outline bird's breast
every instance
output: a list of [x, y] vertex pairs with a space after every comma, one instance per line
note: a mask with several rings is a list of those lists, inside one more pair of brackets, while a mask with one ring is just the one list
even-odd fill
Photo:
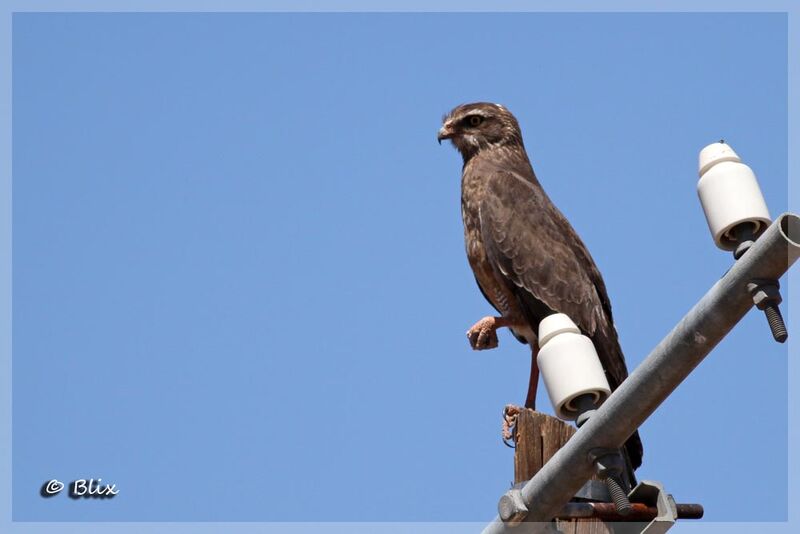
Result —
[[511, 320], [520, 325], [512, 329], [515, 335], [526, 339], [530, 343], [535, 343], [535, 335], [525, 319], [519, 304], [508, 283], [492, 265], [487, 255], [482, 232], [479, 207], [483, 191], [481, 181], [466, 176], [462, 181], [462, 216], [464, 227], [465, 248], [469, 264], [477, 281], [486, 297], [502, 316]]

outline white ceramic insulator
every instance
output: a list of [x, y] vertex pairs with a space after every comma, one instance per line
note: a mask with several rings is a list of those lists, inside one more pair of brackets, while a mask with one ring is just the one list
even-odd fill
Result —
[[537, 360], [546, 388], [555, 412], [558, 417], [565, 420], [575, 420], [579, 414], [573, 404], [574, 399], [585, 394], [592, 394], [598, 407], [610, 395], [610, 388], [593, 344], [589, 338], [583, 335], [573, 321], [566, 314], [553, 314], [540, 321], [539, 330], [539, 340], [540, 348]]
[[699, 152], [699, 171], [700, 179], [697, 186], [699, 197], [713, 238], [718, 247], [724, 250], [735, 250], [738, 244], [731, 230], [739, 224], [748, 222], [752, 224], [755, 236], [763, 231], [771, 222], [767, 206], [754, 173], [748, 166], [744, 164], [731, 147], [723, 142], [718, 142], [707, 146]]

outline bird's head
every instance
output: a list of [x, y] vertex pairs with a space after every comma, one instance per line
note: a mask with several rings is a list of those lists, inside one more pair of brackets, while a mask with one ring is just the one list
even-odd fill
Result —
[[443, 124], [438, 133], [437, 138], [440, 144], [443, 139], [449, 139], [462, 155], [465, 161], [479, 152], [488, 148], [515, 145], [522, 146], [522, 138], [519, 125], [515, 117], [502, 105], [492, 103], [478, 102], [458, 106], [443, 118]]

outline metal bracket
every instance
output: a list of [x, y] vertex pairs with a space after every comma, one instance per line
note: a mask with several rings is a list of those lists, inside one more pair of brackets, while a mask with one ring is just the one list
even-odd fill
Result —
[[647, 505], [656, 507], [659, 515], [652, 520], [641, 530], [641, 534], [662, 534], [668, 531], [674, 524], [678, 517], [677, 507], [674, 499], [671, 495], [666, 493], [662, 484], [655, 481], [642, 481], [630, 492], [629, 497], [630, 501], [636, 503], [642, 503]]
[[582, 499], [599, 502], [611, 502], [612, 500], [607, 486], [604, 482], [596, 480], [589, 480], [575, 494], [574, 499]]
[[[602, 481], [590, 479], [577, 491], [573, 498], [573, 501], [577, 501], [581, 500], [585, 501], [604, 502], [612, 502], [607, 485]], [[524, 481], [519, 483], [513, 484], [512, 489], [521, 490], [528, 481]]]

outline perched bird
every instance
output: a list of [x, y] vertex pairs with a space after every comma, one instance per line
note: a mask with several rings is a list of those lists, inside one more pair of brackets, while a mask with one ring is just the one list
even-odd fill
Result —
[[[524, 147], [521, 131], [516, 118], [504, 107], [497, 104], [480, 102], [458, 106], [445, 116], [438, 137], [439, 143], [448, 138], [463, 156], [461, 204], [467, 257], [481, 292], [500, 315], [484, 317], [466, 332], [474, 350], [492, 349], [498, 345], [497, 328], [508, 327], [517, 339], [531, 347], [532, 361], [526, 407], [534, 408], [539, 374], [536, 357], [538, 325], [543, 318], [554, 313], [565, 313], [593, 341], [613, 392], [627, 377], [628, 373], [613, 322], [610, 301], [601, 275], [586, 247], [562, 213], [556, 208], [538, 182]], [[643, 451], [638, 432], [631, 436], [625, 446], [634, 469], [641, 464]]]

